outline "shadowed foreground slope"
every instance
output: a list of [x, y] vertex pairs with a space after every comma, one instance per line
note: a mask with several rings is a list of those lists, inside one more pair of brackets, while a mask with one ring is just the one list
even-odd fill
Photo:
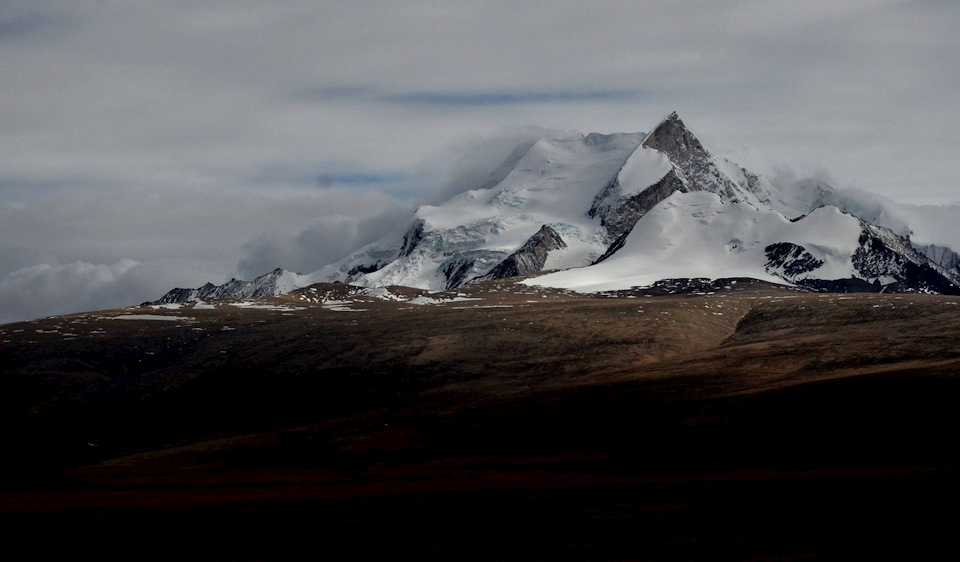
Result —
[[270, 307], [226, 302], [210, 307], [110, 311], [1, 326], [7, 480], [0, 495], [1, 523], [25, 537], [40, 533], [97, 542], [109, 552], [136, 541], [165, 553], [246, 558], [322, 553], [343, 545], [359, 555], [397, 550], [444, 556], [730, 559], [854, 557], [900, 549], [912, 555], [944, 543], [955, 522], [937, 510], [956, 504], [955, 405], [960, 394], [960, 300], [950, 296], [809, 294], [742, 281], [712, 288], [680, 285], [606, 299], [533, 289], [506, 282], [483, 283], [437, 305], [365, 299], [344, 286], [320, 286], [273, 301]]

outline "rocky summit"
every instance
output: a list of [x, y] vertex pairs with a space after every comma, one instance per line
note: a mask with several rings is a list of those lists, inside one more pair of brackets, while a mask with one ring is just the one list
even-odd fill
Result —
[[174, 289], [155, 303], [188, 302], [205, 299], [273, 296], [318, 282], [341, 282], [366, 287], [408, 286], [433, 291], [450, 290], [483, 280], [534, 275], [527, 283], [585, 291], [622, 289], [650, 285], [663, 279], [745, 277], [821, 291], [930, 292], [952, 294], [960, 292], [960, 261], [952, 249], [942, 244], [910, 239], [914, 228], [850, 194], [812, 180], [779, 185], [726, 159], [710, 153], [674, 111], [648, 133], [591, 134], [540, 140], [496, 175], [503, 179], [481, 188], [468, 190], [439, 205], [419, 207], [406, 228], [351, 253], [346, 257], [307, 275], [276, 270], [251, 282], [233, 280], [219, 287], [209, 284], [198, 289]]

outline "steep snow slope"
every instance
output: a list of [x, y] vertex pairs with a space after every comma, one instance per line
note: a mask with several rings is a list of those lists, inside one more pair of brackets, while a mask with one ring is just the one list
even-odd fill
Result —
[[944, 292], [955, 294], [960, 290], [955, 276], [933, 264], [911, 248], [907, 242], [888, 229], [869, 224], [832, 206], [821, 207], [800, 219], [791, 221], [776, 211], [756, 209], [747, 202], [726, 203], [716, 194], [701, 192], [684, 193], [676, 192], [640, 219], [618, 252], [596, 265], [549, 274], [526, 280], [525, 284], [571, 289], [585, 292], [627, 289], [670, 278], [702, 278], [749, 277], [773, 282], [795, 284], [811, 288], [835, 290], [881, 288], [898, 291]]
[[757, 209], [748, 202], [723, 203], [720, 196], [706, 192], [676, 193], [640, 218], [621, 249], [609, 258], [593, 266], [554, 273], [527, 280], [527, 284], [574, 289], [580, 291], [603, 291], [650, 285], [661, 279], [701, 277], [705, 278], [750, 277], [782, 284], [785, 279], [766, 269], [766, 247], [775, 242], [787, 242], [802, 246], [816, 259], [824, 263], [817, 269], [800, 275], [832, 279], [851, 277], [853, 273], [851, 257], [857, 246], [861, 228], [858, 220], [831, 207], [818, 209], [799, 221], [792, 222], [776, 211]]
[[[395, 238], [386, 238], [316, 273], [327, 280], [342, 280], [370, 286], [397, 284], [436, 290], [453, 287], [487, 273], [527, 242], [546, 225], [558, 234], [565, 245], [549, 251], [550, 267], [565, 268], [587, 265], [605, 251], [604, 228], [585, 214], [598, 190], [611, 182], [643, 139], [642, 133], [607, 135], [593, 134], [565, 139], [544, 139], [535, 144], [496, 187], [468, 191], [440, 205], [419, 207], [412, 225], [398, 246]], [[656, 176], [658, 171], [647, 172], [642, 161], [631, 172], [640, 177]], [[648, 165], [663, 168], [663, 162], [653, 158]]]
[[960, 206], [955, 205], [935, 206], [924, 206], [901, 203], [873, 194], [854, 189], [835, 190], [823, 198], [823, 203], [834, 205], [873, 224], [891, 229], [900, 236], [909, 237], [913, 245], [932, 259], [949, 263], [949, 258], [943, 258], [954, 252], [944, 252], [945, 247], [960, 251]]
[[605, 229], [608, 246], [603, 258], [620, 249], [623, 236], [629, 233], [638, 219], [675, 192], [705, 191], [716, 194], [724, 203], [745, 203], [756, 209], [774, 209], [791, 218], [802, 216], [822, 204], [823, 190], [797, 185], [784, 189], [726, 159], [715, 156], [708, 152], [674, 111], [666, 118], [646, 137], [641, 145], [624, 165], [617, 177], [596, 196], [588, 213], [589, 217], [597, 218]]
[[632, 197], [658, 182], [673, 169], [671, 162], [664, 154], [641, 145], [630, 156], [621, 168], [617, 175], [616, 180], [621, 189], [621, 195], [625, 197]]
[[499, 184], [490, 188], [468, 191], [440, 205], [419, 207], [407, 232], [383, 239], [316, 273], [318, 279], [344, 281], [368, 286], [405, 285], [435, 290], [452, 288], [494, 272], [513, 271], [502, 263], [546, 226], [558, 235], [563, 244], [555, 244], [544, 260], [536, 260], [549, 270], [586, 266], [608, 253], [642, 216], [675, 191], [705, 191], [717, 194], [724, 203], [744, 202], [756, 209], [775, 209], [794, 217], [809, 213], [821, 191], [781, 193], [769, 181], [707, 151], [674, 112], [648, 134], [587, 135], [564, 139], [544, 139], [534, 144]]
[[724, 158], [713, 155], [703, 147], [699, 140], [686, 126], [675, 111], [662, 121], [644, 140], [643, 147], [655, 150], [668, 158], [680, 182], [684, 187], [683, 191], [708, 191], [718, 195], [724, 203], [744, 202], [758, 209], [772, 208], [790, 217], [802, 214], [802, 209], [796, 208], [793, 196], [786, 196], [768, 180]]

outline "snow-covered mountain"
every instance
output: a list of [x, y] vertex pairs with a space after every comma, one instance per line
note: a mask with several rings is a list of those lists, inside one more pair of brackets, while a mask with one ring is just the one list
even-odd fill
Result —
[[175, 288], [156, 301], [148, 304], [163, 304], [189, 302], [226, 298], [237, 299], [272, 297], [287, 293], [298, 288], [312, 284], [305, 280], [305, 276], [278, 268], [249, 282], [236, 279], [232, 279], [226, 283], [218, 286], [208, 283], [196, 289]]
[[960, 206], [922, 206], [899, 203], [874, 194], [856, 190], [838, 190], [827, 193], [822, 200], [822, 204], [835, 206], [843, 211], [857, 216], [872, 224], [888, 228], [897, 235], [910, 241], [912, 246], [936, 264], [960, 276], [960, 256], [954, 250], [960, 248]]
[[342, 282], [371, 287], [401, 285], [433, 290], [452, 289], [473, 281], [531, 274], [551, 270], [565, 270], [531, 279], [526, 283], [589, 290], [624, 289], [668, 278], [749, 277], [819, 289], [960, 292], [960, 257], [949, 248], [960, 247], [960, 241], [924, 231], [923, 244], [910, 244], [915, 230], [908, 219], [919, 220], [918, 210], [855, 192], [843, 192], [812, 180], [781, 186], [707, 151], [674, 112], [649, 133], [593, 134], [538, 141], [493, 185], [467, 191], [439, 205], [419, 207], [408, 227], [305, 276], [277, 270], [248, 283], [233, 280], [225, 285], [173, 290], [161, 299], [162, 303], [222, 297], [251, 297], [279, 293], [317, 282]]
[[954, 275], [933, 263], [888, 229], [876, 226], [831, 206], [822, 207], [794, 221], [771, 209], [758, 209], [745, 202], [724, 203], [721, 197], [711, 192], [676, 192], [640, 219], [615, 253], [591, 267], [566, 270], [526, 280], [527, 284], [566, 288], [586, 292], [614, 290], [651, 285], [662, 279], [748, 277], [776, 283], [787, 283], [818, 290], [847, 291], [913, 291], [957, 294], [960, 288]]

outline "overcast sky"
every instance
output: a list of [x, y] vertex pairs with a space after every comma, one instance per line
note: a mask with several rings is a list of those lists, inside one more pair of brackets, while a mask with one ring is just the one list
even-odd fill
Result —
[[646, 132], [674, 109], [709, 149], [763, 174], [824, 177], [837, 187], [856, 187], [897, 200], [928, 204], [958, 204], [960, 107], [960, 1], [742, 0], [583, 2], [416, 1], [388, 2], [217, 0], [34, 0], [0, 3], [0, 322], [142, 302], [173, 288], [254, 276], [278, 266], [307, 273], [384, 234], [407, 219], [415, 206], [473, 187], [516, 147], [542, 136], [574, 132]]

